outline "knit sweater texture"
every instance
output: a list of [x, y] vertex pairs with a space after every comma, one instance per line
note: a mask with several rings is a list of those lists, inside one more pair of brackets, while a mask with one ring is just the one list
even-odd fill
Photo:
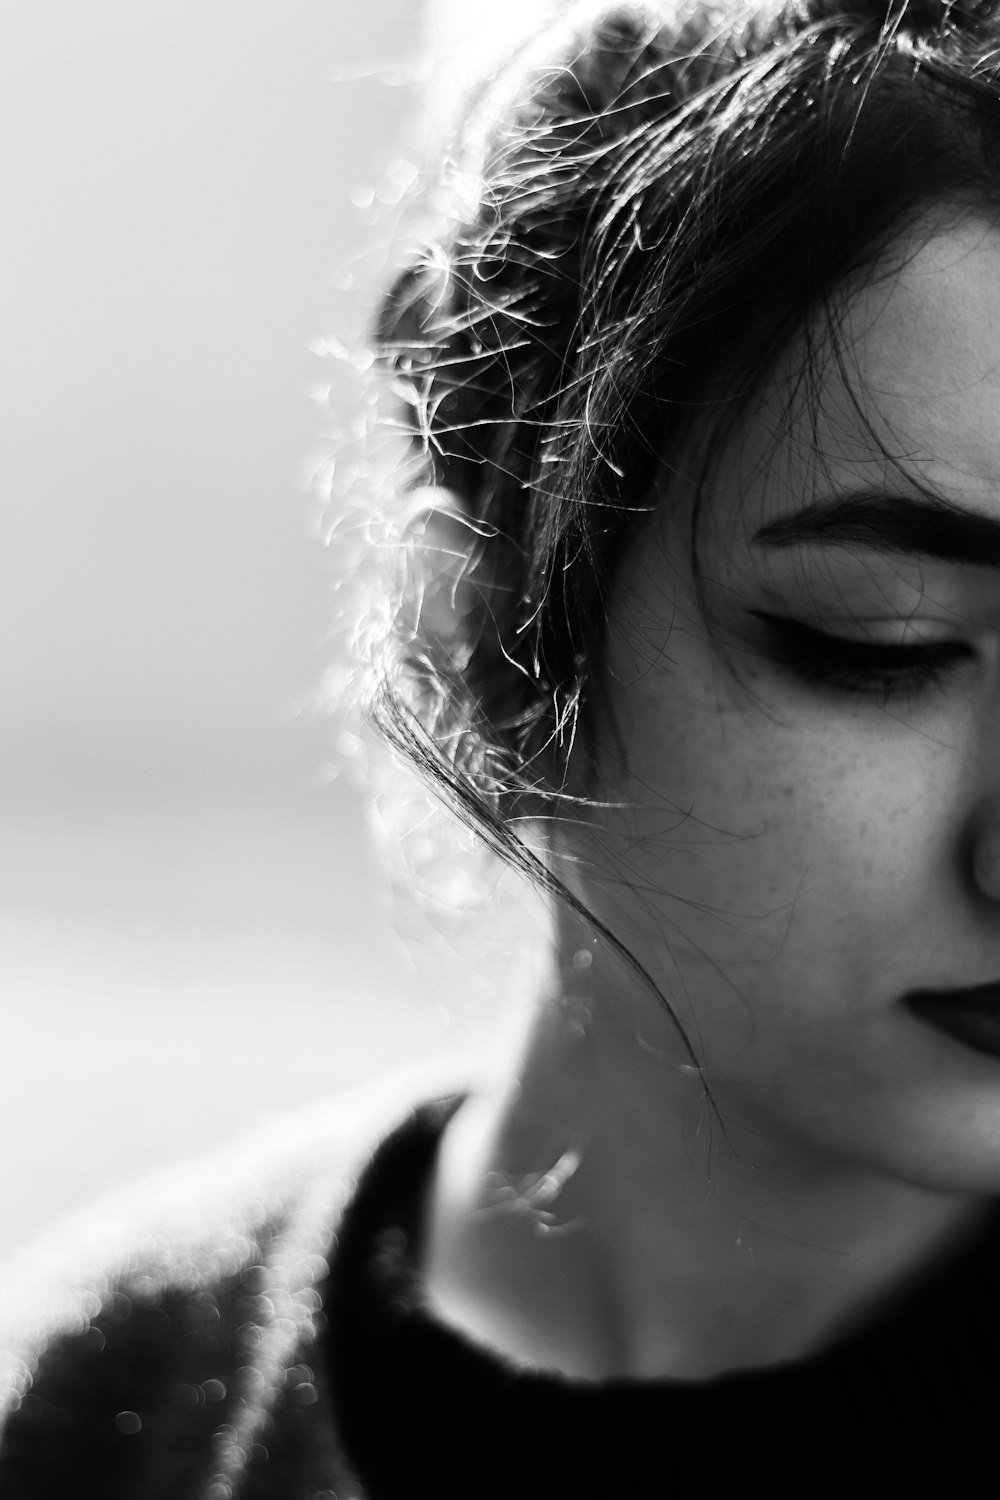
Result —
[[332, 1411], [328, 1366], [322, 1347], [331, 1261], [345, 1209], [379, 1142], [411, 1113], [418, 1091], [427, 1098], [427, 1081], [419, 1071], [414, 1078], [394, 1078], [329, 1103], [102, 1203], [5, 1268], [0, 1324], [4, 1337], [0, 1494], [7, 1500], [47, 1500], [74, 1494], [121, 1500], [351, 1500], [366, 1494], [345, 1455]]
[[578, 1381], [513, 1365], [436, 1321], [423, 1302], [418, 1264], [422, 1209], [440, 1135], [460, 1095], [413, 1103], [413, 1083], [394, 1082], [342, 1101], [111, 1204], [63, 1233], [59, 1245], [7, 1274], [5, 1416], [0, 1451], [0, 1496], [8, 1500], [48, 1500], [70, 1494], [113, 1500], [353, 1500], [645, 1496], [874, 1497], [1000, 1494], [1000, 1444], [996, 1439], [1000, 1373], [996, 1307], [1000, 1222], [862, 1330], [811, 1360], [704, 1381]]

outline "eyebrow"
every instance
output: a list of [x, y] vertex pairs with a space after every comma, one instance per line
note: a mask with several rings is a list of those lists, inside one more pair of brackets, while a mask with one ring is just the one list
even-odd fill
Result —
[[906, 497], [866, 492], [809, 504], [764, 526], [754, 535], [754, 542], [768, 547], [783, 548], [804, 544], [861, 547], [891, 553], [927, 556], [951, 563], [1000, 569], [1000, 520], [967, 510], [942, 499]]

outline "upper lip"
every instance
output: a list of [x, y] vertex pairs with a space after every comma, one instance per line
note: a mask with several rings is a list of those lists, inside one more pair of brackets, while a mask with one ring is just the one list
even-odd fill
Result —
[[921, 989], [908, 992], [903, 998], [905, 1003], [918, 1008], [922, 1005], [946, 1005], [958, 1008], [985, 1005], [1000, 1005], [1000, 980], [994, 980], [981, 984], [964, 988], [944, 989]]

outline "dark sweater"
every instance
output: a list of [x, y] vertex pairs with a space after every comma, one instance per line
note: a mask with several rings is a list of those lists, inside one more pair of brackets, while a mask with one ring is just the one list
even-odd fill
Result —
[[[742, 1494], [784, 1498], [1000, 1495], [998, 1338], [995, 1307], [1000, 1225], [862, 1332], [813, 1360], [699, 1383], [672, 1381], [585, 1383], [516, 1368], [435, 1322], [422, 1305], [418, 1267], [422, 1204], [439, 1137], [456, 1099], [420, 1107], [390, 1131], [387, 1101], [343, 1106], [274, 1144], [217, 1160], [201, 1179], [169, 1192], [160, 1184], [141, 1233], [128, 1205], [110, 1234], [128, 1247], [108, 1250], [109, 1229], [66, 1252], [77, 1265], [76, 1282], [15, 1345], [9, 1364], [12, 1392], [0, 1452], [0, 1497], [21, 1500], [92, 1494], [106, 1500], [448, 1500], [452, 1497], [705, 1497]], [[103, 1253], [103, 1269], [86, 1266]]]

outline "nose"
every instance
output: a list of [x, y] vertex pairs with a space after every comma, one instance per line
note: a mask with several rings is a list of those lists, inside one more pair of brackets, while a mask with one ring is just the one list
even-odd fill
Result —
[[991, 901], [1000, 903], [1000, 790], [991, 796], [979, 807], [972, 831], [972, 877], [977, 890]]

